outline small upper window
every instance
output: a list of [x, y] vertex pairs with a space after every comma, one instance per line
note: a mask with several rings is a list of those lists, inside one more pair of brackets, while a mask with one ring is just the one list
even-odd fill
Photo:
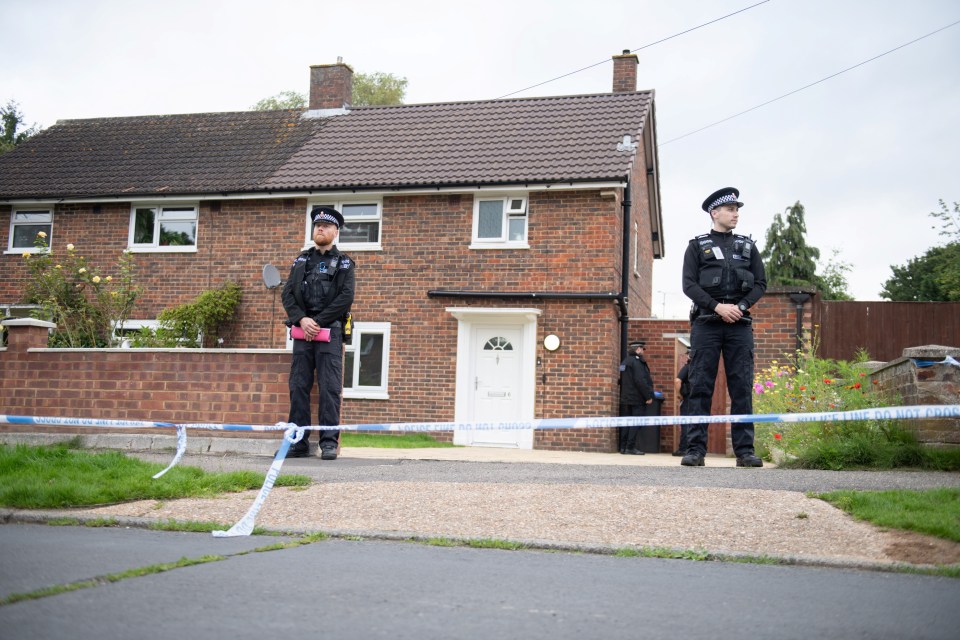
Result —
[[381, 213], [382, 203], [375, 201], [368, 202], [310, 202], [307, 211], [307, 221], [306, 246], [312, 246], [312, 225], [310, 215], [314, 207], [321, 206], [330, 206], [340, 211], [344, 218], [344, 225], [340, 230], [336, 244], [340, 249], [361, 250], [367, 249], [374, 250], [381, 250]]
[[50, 247], [52, 238], [52, 221], [53, 215], [51, 209], [13, 209], [11, 224], [9, 250], [13, 252], [29, 252], [38, 250], [37, 241], [39, 233], [43, 233], [43, 245]]
[[197, 221], [197, 207], [193, 205], [135, 205], [131, 213], [130, 236], [130, 249], [135, 250], [183, 252], [196, 251]]
[[474, 209], [473, 238], [474, 247], [502, 246], [527, 248], [527, 197], [509, 196], [494, 198], [476, 198]]

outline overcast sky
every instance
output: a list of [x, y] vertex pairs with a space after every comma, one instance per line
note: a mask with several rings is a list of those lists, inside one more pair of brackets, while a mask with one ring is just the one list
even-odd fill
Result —
[[[941, 199], [960, 202], [960, 24], [790, 96], [682, 139], [676, 138], [804, 87], [960, 20], [960, 3], [950, 0], [771, 0], [718, 22], [639, 51], [638, 89], [655, 89], [666, 257], [654, 267], [653, 308], [656, 316], [683, 317], [689, 304], [680, 289], [680, 269], [687, 240], [709, 229], [709, 217], [698, 208], [707, 194], [723, 186], [737, 186], [745, 203], [738, 230], [761, 241], [774, 216], [799, 200], [806, 207], [807, 240], [827, 258], [835, 248], [852, 267], [850, 290], [857, 300], [875, 300], [891, 269], [941, 242], [929, 216]], [[407, 103], [494, 99], [515, 92], [518, 97], [610, 92], [613, 54], [634, 50], [755, 4], [760, 0], [488, 0], [482, 3], [425, 0], [307, 1], [121, 0], [0, 0], [6, 54], [0, 68], [0, 102], [16, 99], [28, 121], [48, 127], [60, 119], [245, 110], [261, 99], [286, 90], [307, 91], [310, 64], [334, 63], [338, 56], [359, 72], [387, 72], [408, 79]], [[595, 67], [528, 90], [523, 89], [596, 63]]]

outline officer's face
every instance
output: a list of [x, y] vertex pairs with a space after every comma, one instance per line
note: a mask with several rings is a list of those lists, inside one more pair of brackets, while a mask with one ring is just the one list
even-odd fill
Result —
[[714, 228], [719, 231], [730, 231], [736, 228], [738, 222], [739, 210], [735, 204], [725, 204], [714, 208], [711, 214], [713, 219]]
[[338, 228], [335, 224], [328, 222], [317, 222], [313, 228], [313, 240], [317, 246], [324, 247], [332, 245], [337, 237], [338, 232]]

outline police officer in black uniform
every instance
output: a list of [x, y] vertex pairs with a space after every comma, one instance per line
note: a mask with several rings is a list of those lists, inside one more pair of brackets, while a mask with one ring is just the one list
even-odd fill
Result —
[[[339, 425], [343, 374], [343, 325], [354, 298], [356, 266], [350, 257], [340, 252], [334, 243], [345, 219], [335, 208], [314, 207], [311, 213], [313, 225], [312, 236], [315, 246], [300, 253], [294, 262], [282, 292], [282, 302], [288, 316], [287, 326], [301, 328], [305, 339], [294, 339], [289, 385], [291, 406], [288, 421], [299, 426], [310, 425], [310, 397], [316, 371], [319, 390], [319, 426]], [[319, 451], [323, 460], [336, 460], [339, 446], [339, 429], [320, 430]], [[288, 457], [305, 457], [310, 455], [306, 436], [290, 448]], [[329, 341], [323, 341], [322, 329], [329, 329]]]
[[[620, 366], [620, 402], [623, 407], [624, 416], [643, 416], [648, 414], [654, 398], [653, 382], [649, 367], [643, 356], [645, 342], [641, 341], [629, 342], [627, 355]], [[622, 427], [619, 431], [619, 449], [621, 454], [634, 455], [641, 455], [645, 453], [637, 448], [637, 441], [641, 427]]]
[[[765, 271], [757, 247], [750, 237], [734, 234], [741, 206], [738, 189], [729, 186], [708, 196], [701, 206], [712, 218], [712, 230], [691, 240], [685, 252], [682, 279], [683, 291], [693, 302], [691, 313], [691, 345], [689, 369], [690, 393], [682, 408], [683, 415], [710, 415], [719, 359], [723, 356], [732, 414], [752, 414], [752, 389], [754, 374], [754, 344], [752, 322], [749, 310], [764, 294], [766, 287]], [[731, 426], [731, 436], [738, 467], [762, 467], [762, 462], [754, 451], [754, 428], [752, 423], [738, 423]], [[680, 463], [685, 466], [704, 466], [707, 438], [707, 422], [690, 426], [688, 447]]]

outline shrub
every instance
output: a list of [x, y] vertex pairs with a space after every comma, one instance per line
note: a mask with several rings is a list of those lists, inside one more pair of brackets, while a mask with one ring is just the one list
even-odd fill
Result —
[[191, 302], [163, 310], [158, 317], [159, 327], [155, 330], [144, 328], [130, 343], [136, 347], [188, 347], [192, 348], [218, 346], [223, 342], [221, 332], [223, 325], [231, 321], [242, 298], [242, 290], [239, 284], [232, 282], [227, 282], [220, 288], [202, 293]]
[[84, 256], [80, 255], [73, 244], [66, 244], [64, 254], [58, 255], [47, 244], [45, 232], [39, 232], [34, 244], [40, 251], [23, 254], [30, 276], [25, 289], [24, 302], [40, 305], [40, 318], [58, 324], [48, 341], [51, 347], [112, 347], [115, 342], [113, 331], [114, 324], [127, 319], [141, 290], [135, 283], [135, 264], [129, 251], [123, 251], [114, 267], [112, 275], [88, 263]]

